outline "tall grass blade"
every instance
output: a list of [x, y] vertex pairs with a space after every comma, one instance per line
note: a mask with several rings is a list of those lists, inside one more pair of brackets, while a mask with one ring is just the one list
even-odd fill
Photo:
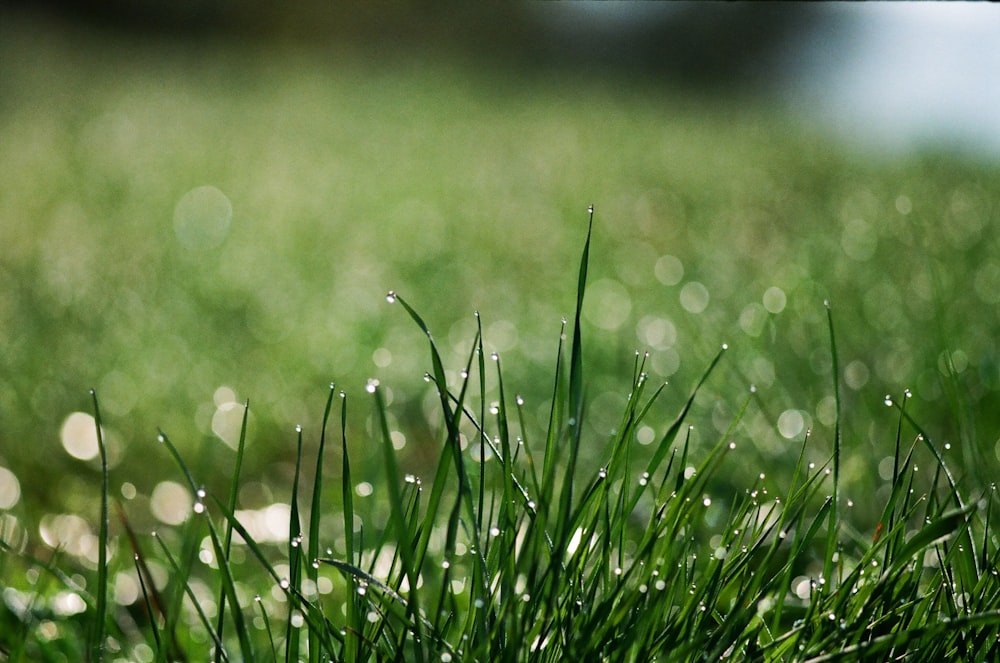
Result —
[[832, 582], [833, 565], [839, 538], [838, 534], [839, 526], [839, 497], [841, 446], [841, 410], [839, 365], [832, 310], [827, 300], [826, 307], [832, 363], [832, 377], [834, 390], [835, 412], [832, 470], [833, 490], [823, 575], [827, 582]]
[[594, 208], [592, 204], [588, 209], [588, 226], [586, 238], [580, 262], [577, 286], [576, 306], [574, 314], [573, 337], [570, 354], [569, 397], [570, 418], [569, 422], [570, 440], [563, 491], [560, 497], [560, 524], [567, 527], [560, 530], [557, 536], [557, 547], [563, 547], [569, 536], [568, 528], [572, 508], [574, 480], [583, 424], [584, 402], [583, 350], [582, 343], [582, 315], [589, 262], [589, 257], [593, 225]]
[[390, 517], [395, 533], [395, 543], [402, 562], [403, 571], [410, 589], [407, 604], [407, 615], [416, 627], [413, 636], [415, 647], [416, 660], [421, 663], [424, 659], [424, 640], [420, 623], [419, 590], [419, 570], [415, 564], [415, 554], [413, 548], [413, 534], [405, 518], [406, 507], [399, 484], [399, 474], [392, 440], [388, 425], [385, 400], [378, 385], [373, 383], [370, 388], [375, 398], [379, 429], [381, 433], [383, 454], [390, 502]]
[[[249, 399], [244, 403], [244, 411], [242, 417], [240, 433], [238, 442], [236, 460], [232, 480], [230, 486], [229, 509], [234, 512], [236, 508], [240, 477], [244, 455], [249, 412]], [[218, 606], [217, 624], [216, 628], [220, 638], [223, 638], [225, 618], [226, 596], [224, 589], [220, 586]], [[225, 560], [229, 560], [231, 549], [233, 528], [231, 524], [227, 524], [225, 532], [224, 552]], [[221, 652], [217, 650], [215, 660], [219, 660]]]
[[[191, 572], [180, 567], [164, 541], [154, 531], [153, 536], [159, 545], [164, 557], [178, 584], [182, 596], [187, 596], [201, 623], [216, 648], [223, 655], [219, 662], [230, 660], [228, 653], [208, 617], [205, 613], [198, 598], [188, 581]], [[156, 660], [167, 660], [159, 655]]]
[[[290, 589], [296, 592], [301, 592], [302, 559], [302, 545], [301, 524], [298, 503], [298, 498], [302, 453], [302, 426], [296, 426], [297, 442], [295, 468], [290, 500], [289, 539], [288, 550], [290, 574], [289, 581]], [[299, 659], [300, 641], [298, 628], [293, 624], [294, 616], [294, 610], [289, 610], [286, 626], [286, 640], [285, 657], [286, 663], [290, 663]]]
[[[307, 576], [313, 587], [318, 586], [319, 573], [318, 566], [314, 563], [319, 557], [320, 519], [322, 508], [323, 467], [328, 423], [335, 394], [335, 384], [331, 383], [323, 415], [313, 483], [306, 557], [306, 568]], [[318, 663], [320, 656], [319, 638], [311, 628], [308, 633], [309, 647], [309, 663]], [[231, 505], [231, 510], [235, 510], [235, 505]]]
[[102, 473], [100, 508], [100, 519], [98, 541], [98, 562], [96, 590], [96, 603], [91, 644], [89, 650], [89, 660], [96, 663], [104, 660], [105, 641], [108, 616], [108, 560], [107, 555], [109, 543], [109, 509], [108, 505], [109, 479], [107, 452], [103, 436], [102, 423], [96, 391], [91, 389], [97, 439]]

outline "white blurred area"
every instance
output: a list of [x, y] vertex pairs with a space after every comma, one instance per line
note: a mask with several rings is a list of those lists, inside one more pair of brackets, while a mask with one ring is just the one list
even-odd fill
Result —
[[[897, 152], [923, 148], [957, 148], [993, 158], [1000, 157], [1000, 10], [988, 2], [852, 2], [812, 4], [811, 18], [773, 44], [768, 53], [734, 50], [730, 63], [738, 69], [757, 56], [755, 74], [734, 82], [759, 91], [779, 109], [791, 110], [805, 122], [859, 147]], [[600, 49], [612, 41], [627, 51], [630, 35], [638, 42], [650, 24], [689, 21], [698, 29], [688, 46], [699, 52], [694, 57], [709, 60], [712, 54], [790, 10], [802, 10], [802, 6], [761, 3], [760, 10], [743, 3], [642, 3], [589, 1], [532, 5], [534, 15], [561, 44], [583, 44], [588, 49]], [[732, 17], [758, 18], [757, 27]], [[735, 94], [731, 103], [742, 103]]]
[[793, 46], [799, 52], [786, 74], [784, 93], [796, 109], [811, 114], [852, 143], [902, 151], [925, 146], [954, 147], [994, 157], [1000, 156], [1000, 11], [990, 2], [906, 2], [902, 3], [833, 3], [825, 7], [838, 26], [827, 33], [814, 34]]

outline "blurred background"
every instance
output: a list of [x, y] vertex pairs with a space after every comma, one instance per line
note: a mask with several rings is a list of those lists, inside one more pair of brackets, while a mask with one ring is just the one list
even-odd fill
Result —
[[757, 395], [737, 431], [746, 459], [731, 475], [736, 490], [766, 467], [780, 476], [810, 428], [817, 462], [828, 457], [835, 420], [832, 364], [824, 301], [831, 302], [837, 333], [845, 416], [845, 473], [857, 502], [886, 488], [897, 416], [882, 403], [911, 391], [907, 406], [974, 485], [976, 468], [996, 467], [1000, 418], [1000, 232], [999, 13], [978, 4], [511, 3], [417, 2], [232, 2], [228, 0], [5, 1], [0, 8], [0, 502], [8, 538], [38, 538], [23, 523], [41, 523], [40, 537], [92, 564], [97, 554], [66, 514], [95, 519], [99, 471], [89, 389], [97, 389], [112, 461], [113, 486], [140, 528], [183, 521], [192, 503], [156, 437], [165, 430], [212, 490], [225, 485], [246, 399], [251, 413], [242, 507], [249, 512], [287, 503], [297, 424], [304, 426], [307, 455], [314, 453], [329, 383], [347, 393], [359, 476], [380, 477], [364, 385], [373, 376], [387, 387], [395, 438], [408, 471], [420, 474], [436, 459], [439, 423], [431, 413], [426, 338], [384, 294], [394, 288], [425, 316], [455, 376], [467, 356], [481, 310], [486, 348], [503, 356], [507, 391], [525, 397], [526, 441], [540, 443], [562, 317], [571, 317], [589, 203], [597, 207], [585, 325], [591, 438], [597, 446], [612, 430], [627, 396], [636, 351], [650, 351], [646, 369], [669, 384], [640, 445], [661, 435], [722, 343], [731, 349], [695, 407], [696, 440], [707, 445], [726, 430], [752, 384]]

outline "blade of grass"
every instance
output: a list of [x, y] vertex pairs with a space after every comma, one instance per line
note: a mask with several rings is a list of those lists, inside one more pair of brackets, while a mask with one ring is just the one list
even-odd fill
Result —
[[152, 536], [157, 542], [170, 568], [183, 596], [187, 596], [200, 621], [216, 648], [222, 655], [220, 661], [228, 661], [229, 657], [222, 642], [206, 614], [188, 581], [190, 574], [180, 567], [172, 554], [163, 539], [153, 532]]
[[577, 286], [576, 306], [574, 314], [573, 337], [570, 354], [569, 397], [570, 418], [568, 422], [570, 433], [568, 456], [565, 479], [560, 497], [560, 517], [558, 521], [559, 527], [556, 532], [556, 551], [564, 548], [570, 534], [570, 526], [573, 498], [574, 479], [580, 446], [584, 411], [584, 390], [582, 328], [581, 321], [585, 294], [594, 216], [594, 205], [588, 207], [588, 225], [586, 238], [580, 262]]
[[[314, 563], [319, 556], [320, 518], [322, 507], [322, 474], [328, 423], [335, 392], [335, 385], [331, 382], [323, 416], [313, 484], [308, 539], [307, 565], [306, 569], [308, 577], [313, 587], [318, 586], [318, 566]], [[320, 648], [318, 636], [310, 629], [308, 634], [309, 644], [309, 663], [317, 663], [320, 658]], [[235, 504], [230, 504], [231, 509], [235, 511]]]
[[[239, 487], [239, 480], [244, 456], [249, 410], [249, 399], [244, 404], [244, 412], [242, 416], [241, 428], [238, 443], [236, 459], [232, 480], [230, 486], [229, 505], [230, 511], [235, 511]], [[223, 637], [225, 618], [226, 594], [221, 586], [219, 592], [217, 623], [216, 629], [221, 640]], [[225, 534], [224, 554], [227, 561], [230, 556], [233, 530], [231, 524], [227, 524]], [[219, 660], [221, 652], [217, 650], [215, 660]]]
[[424, 659], [424, 640], [421, 627], [419, 602], [420, 594], [418, 590], [419, 570], [415, 565], [415, 556], [413, 548], [413, 534], [405, 519], [405, 506], [399, 483], [399, 474], [391, 435], [389, 430], [384, 396], [376, 381], [370, 381], [368, 390], [374, 395], [376, 406], [376, 414], [382, 439], [383, 456], [389, 493], [390, 519], [394, 527], [397, 549], [402, 561], [403, 570], [410, 589], [407, 605], [407, 613], [415, 627], [414, 638], [416, 660], [421, 663]]
[[103, 435], [102, 422], [96, 391], [92, 389], [90, 393], [93, 404], [96, 431], [101, 467], [100, 520], [98, 542], [98, 563], [96, 587], [96, 604], [91, 644], [89, 650], [89, 660], [96, 663], [104, 660], [105, 638], [108, 615], [108, 560], [107, 556], [109, 541], [109, 509], [108, 505], [109, 475], [107, 453]]
[[832, 477], [833, 485], [832, 502], [829, 514], [829, 522], [826, 552], [824, 560], [823, 575], [827, 582], [832, 582], [834, 558], [835, 558], [839, 527], [839, 499], [841, 444], [841, 410], [839, 365], [832, 310], [829, 301], [825, 301], [826, 306], [830, 345], [832, 360], [832, 376], [834, 392], [835, 414], [833, 449], [833, 473]]
[[[175, 581], [175, 590], [166, 613], [168, 621], [165, 630], [173, 639], [176, 647], [175, 632], [181, 612], [180, 608], [189, 589], [186, 585], [186, 579], [190, 577], [191, 571], [198, 553], [199, 541], [197, 533], [198, 520], [189, 517], [184, 524], [184, 532], [182, 536], [183, 545], [181, 556], [183, 567], [179, 567], [177, 572], [170, 577]], [[184, 476], [193, 495], [197, 495], [199, 490], [189, 469], [179, 453], [176, 447], [165, 433], [160, 429], [156, 440], [165, 446], [174, 461]], [[157, 656], [157, 663], [162, 663], [166, 661], [167, 650], [161, 650], [162, 656]]]
[[[290, 588], [297, 592], [301, 592], [302, 558], [302, 541], [300, 515], [298, 505], [298, 497], [301, 466], [303, 437], [301, 425], [296, 425], [296, 431], [297, 443], [296, 450], [294, 475], [290, 499], [290, 510], [288, 552], [290, 575], [289, 579]], [[299, 660], [300, 641], [298, 628], [293, 624], [294, 610], [289, 610], [286, 625], [285, 657], [286, 663]]]

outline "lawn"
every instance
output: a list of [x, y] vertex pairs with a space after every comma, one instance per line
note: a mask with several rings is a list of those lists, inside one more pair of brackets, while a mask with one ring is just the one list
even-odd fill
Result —
[[[93, 571], [99, 560], [77, 530], [97, 534], [100, 477], [90, 388], [97, 392], [110, 468], [110, 492], [140, 533], [182, 523], [194, 497], [158, 437], [163, 431], [210, 494], [228, 495], [245, 401], [250, 400], [238, 508], [256, 512], [289, 504], [300, 424], [306, 459], [315, 459], [330, 382], [348, 398], [354, 480], [385, 494], [380, 413], [403, 472], [434, 480], [444, 433], [425, 334], [385, 294], [393, 289], [418, 311], [434, 336], [448, 383], [457, 384], [481, 324], [483, 353], [501, 356], [507, 398], [522, 397], [516, 433], [544, 443], [562, 328], [572, 342], [579, 256], [595, 206], [586, 300], [581, 320], [587, 380], [579, 472], [596, 472], [629, 404], [638, 360], [654, 385], [666, 384], [647, 427], [635, 428], [636, 459], [647, 458], [722, 346], [728, 347], [686, 414], [692, 456], [707, 457], [721, 435], [737, 440], [739, 458], [703, 487], [730, 508], [761, 473], [790, 486], [805, 436], [805, 463], [827, 464], [840, 429], [839, 489], [858, 536], [870, 541], [896, 488], [898, 410], [885, 407], [888, 394], [933, 439], [966, 495], [990, 485], [1000, 450], [1000, 315], [1000, 166], [938, 151], [899, 156], [850, 152], [756, 99], [693, 97], [638, 79], [590, 78], [583, 72], [493, 70], [427, 56], [372, 59], [336, 49], [256, 49], [239, 42], [124, 38], [62, 26], [17, 23], [0, 26], [0, 451], [4, 539], [45, 560], [59, 547], [67, 568]], [[481, 395], [486, 404], [499, 399], [497, 376], [486, 370]], [[328, 483], [335, 486], [342, 472], [339, 452], [329, 452]], [[366, 387], [375, 378], [386, 409], [375, 408]], [[328, 488], [328, 510], [344, 508], [340, 488]], [[932, 469], [916, 482], [926, 490], [943, 485]], [[9, 558], [0, 584], [20, 585]], [[907, 449], [918, 431], [904, 422], [899, 433]], [[827, 302], [836, 336], [836, 363], [830, 338]], [[111, 525], [124, 546], [121, 522]]]

